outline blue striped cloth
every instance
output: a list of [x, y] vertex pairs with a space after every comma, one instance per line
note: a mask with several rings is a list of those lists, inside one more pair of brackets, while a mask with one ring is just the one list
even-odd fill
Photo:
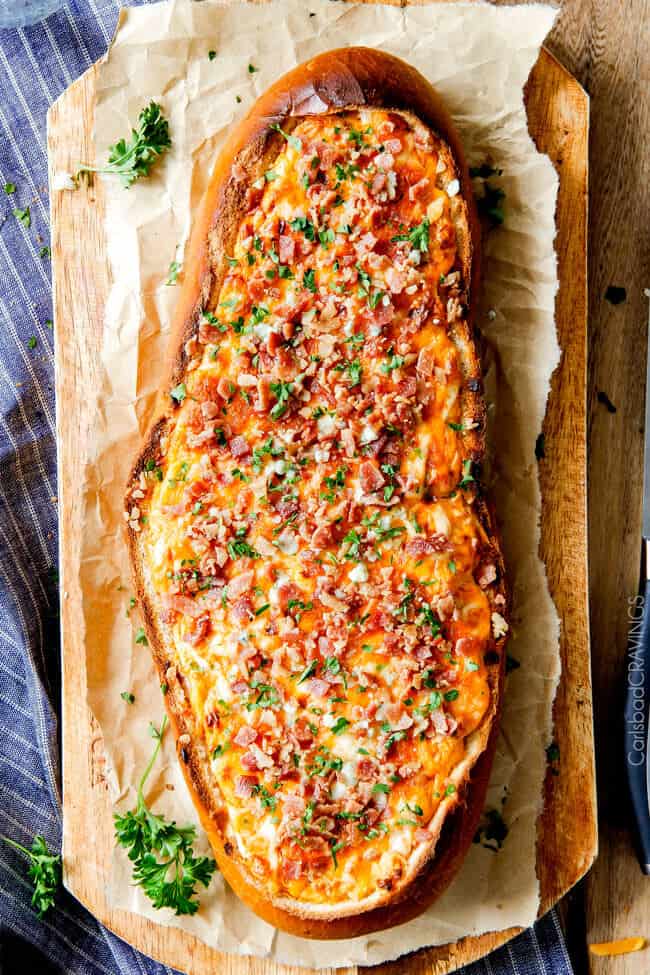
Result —
[[[34, 833], [44, 834], [51, 849], [61, 848], [61, 800], [57, 722], [60, 677], [58, 627], [56, 465], [54, 423], [53, 342], [49, 256], [44, 251], [49, 241], [45, 124], [48, 105], [78, 76], [104, 53], [114, 30], [119, 5], [117, 0], [78, 0], [36, 26], [20, 30], [0, 30], [0, 786], [0, 832], [29, 847]], [[28, 958], [37, 957], [34, 970], [59, 970], [80, 975], [142, 973], [153, 975], [171, 970], [142, 956], [102, 926], [65, 891], [58, 897], [56, 907], [39, 923], [30, 904], [31, 888], [26, 876], [26, 861], [19, 853], [0, 843], [0, 967], [9, 974], [9, 948], [17, 945], [22, 971]], [[552, 914], [487, 959], [465, 968], [466, 975], [570, 975], [571, 969], [556, 915]], [[3, 185], [16, 184], [15, 194], [5, 195]], [[29, 950], [16, 939], [32, 943]], [[12, 211], [23, 211], [22, 220]]]

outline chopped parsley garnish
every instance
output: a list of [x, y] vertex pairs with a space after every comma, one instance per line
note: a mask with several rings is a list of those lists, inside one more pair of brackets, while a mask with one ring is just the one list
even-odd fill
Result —
[[169, 266], [168, 276], [165, 282], [165, 286], [173, 286], [177, 284], [178, 275], [180, 271], [181, 267], [180, 263], [176, 261], [172, 261]]
[[357, 263], [355, 266], [358, 273], [359, 284], [358, 293], [358, 297], [367, 297], [370, 291], [371, 283], [370, 275]]
[[257, 795], [260, 800], [262, 806], [273, 811], [276, 809], [278, 801], [276, 797], [271, 794], [265, 786], [258, 784], [253, 787], [253, 795]]
[[278, 123], [271, 125], [272, 130], [276, 131], [284, 137], [288, 144], [298, 152], [301, 152], [302, 148], [302, 143], [301, 139], [285, 132]]
[[[300, 621], [303, 612], [313, 610], [313, 601], [305, 602], [300, 599], [289, 599], [288, 601], [287, 608], [288, 612], [293, 614], [298, 621]], [[294, 515], [284, 524], [289, 524], [297, 517]]]
[[347, 363], [346, 370], [350, 379], [350, 386], [353, 387], [360, 384], [363, 369], [360, 360], [356, 359]]
[[148, 641], [143, 627], [141, 627], [136, 631], [135, 642], [141, 645], [148, 646]]
[[187, 391], [185, 383], [180, 383], [170, 391], [170, 397], [180, 404], [186, 397]]
[[421, 252], [428, 252], [429, 246], [429, 229], [430, 225], [429, 220], [425, 218], [421, 224], [417, 225], [406, 233], [396, 235], [390, 238], [392, 242], [401, 241], [408, 241], [413, 248]]
[[24, 209], [19, 208], [15, 208], [12, 212], [13, 216], [22, 223], [25, 228], [29, 229], [31, 225], [31, 216], [29, 207], [25, 207]]
[[392, 345], [388, 352], [389, 357], [388, 361], [382, 364], [380, 368], [383, 373], [389, 376], [394, 370], [399, 369], [404, 365], [405, 360], [403, 356], [394, 354], [394, 350]]
[[417, 804], [410, 805], [409, 803], [405, 803], [405, 809], [409, 812], [419, 817], [423, 816], [423, 811], [422, 807]]
[[361, 537], [355, 529], [351, 529], [343, 538], [343, 542], [348, 545], [344, 558], [350, 561], [358, 561], [361, 542]]
[[302, 232], [308, 241], [315, 242], [316, 238], [316, 228], [310, 220], [305, 217], [296, 217], [290, 221], [290, 225], [291, 229], [297, 232]]
[[133, 704], [135, 701], [135, 697], [132, 692], [124, 691], [119, 695], [126, 703]]
[[349, 344], [355, 349], [360, 347], [364, 344], [365, 338], [364, 332], [362, 332], [355, 333], [345, 340], [345, 344]]
[[334, 502], [336, 494], [345, 487], [345, 478], [347, 471], [347, 467], [343, 466], [338, 468], [333, 476], [326, 476], [323, 480], [324, 484], [329, 490], [320, 492], [321, 497], [331, 503]]
[[458, 487], [463, 488], [476, 480], [472, 475], [472, 461], [468, 458], [463, 462], [462, 469], [462, 478]]
[[250, 478], [243, 472], [238, 468], [236, 468], [231, 471], [231, 476], [236, 479], [244, 483], [250, 483]]
[[297, 681], [298, 685], [305, 681], [315, 673], [318, 665], [318, 660], [314, 659], [307, 665], [300, 675]]
[[227, 550], [230, 557], [233, 561], [239, 558], [246, 557], [254, 559], [260, 558], [260, 554], [244, 539], [240, 533], [245, 533], [246, 529], [240, 529], [237, 533], [237, 537], [227, 543]]
[[[339, 757], [331, 758], [328, 757], [329, 751], [323, 746], [314, 757], [312, 765], [306, 767], [309, 777], [325, 775], [332, 771], [340, 771], [343, 765], [343, 759]], [[317, 729], [312, 733], [316, 733]]]
[[316, 293], [317, 289], [315, 278], [315, 273], [314, 269], [310, 269], [304, 272], [303, 279], [303, 284], [306, 289], [313, 293]]
[[274, 458], [279, 457], [284, 453], [283, 448], [274, 448], [272, 438], [268, 438], [260, 447], [253, 448], [252, 465], [255, 471], [259, 472], [262, 466], [264, 457], [269, 456]]
[[281, 418], [286, 412], [288, 408], [288, 402], [294, 385], [290, 382], [278, 381], [280, 382], [270, 384], [270, 390], [276, 398], [276, 402], [270, 412], [270, 416], [276, 420]]
[[272, 708], [279, 706], [280, 702], [279, 694], [276, 688], [268, 684], [253, 682], [250, 689], [258, 691], [255, 700], [246, 702], [245, 706], [248, 711], [259, 709]]
[[338, 863], [336, 854], [344, 848], [346, 844], [342, 841], [335, 841], [331, 843], [331, 853], [334, 865], [334, 869], [337, 869]]
[[[353, 128], [348, 133], [348, 141], [354, 142], [356, 150], [360, 150], [368, 145], [364, 140], [364, 132]], [[372, 131], [371, 129], [367, 129], [366, 132]]]
[[429, 625], [434, 636], [438, 635], [440, 632], [440, 623], [429, 603], [423, 603], [419, 611], [418, 622], [423, 625], [424, 624]]
[[338, 735], [342, 733], [349, 726], [350, 722], [349, 720], [341, 716], [337, 718], [337, 719], [331, 730], [333, 734]]
[[335, 236], [334, 231], [330, 228], [324, 230], [320, 230], [318, 233], [319, 240], [322, 246], [326, 249], [328, 248], [330, 244], [334, 242]]

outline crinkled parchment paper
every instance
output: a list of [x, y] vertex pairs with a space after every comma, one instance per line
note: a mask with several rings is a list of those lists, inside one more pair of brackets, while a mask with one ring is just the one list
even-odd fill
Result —
[[[559, 674], [558, 621], [538, 554], [540, 503], [534, 448], [544, 415], [550, 376], [559, 359], [554, 322], [556, 264], [553, 246], [557, 180], [549, 160], [537, 153], [528, 134], [521, 90], [556, 14], [549, 6], [496, 7], [467, 3], [396, 7], [310, 0], [230, 5], [173, 1], [122, 11], [117, 35], [97, 78], [96, 148], [98, 160], [135, 122], [139, 111], [152, 97], [161, 102], [170, 121], [174, 147], [152, 176], [127, 190], [106, 178], [106, 233], [114, 283], [106, 306], [103, 351], [104, 380], [97, 392], [94, 438], [89, 447], [84, 489], [85, 523], [81, 568], [90, 705], [104, 734], [114, 801], [132, 805], [135, 785], [151, 751], [148, 721], [160, 722], [163, 712], [161, 694], [146, 648], [134, 643], [139, 611], [126, 612], [132, 592], [122, 532], [122, 494], [128, 470], [150, 416], [161, 379], [169, 325], [177, 289], [165, 284], [170, 261], [180, 261], [195, 209], [226, 131], [281, 73], [322, 50], [355, 43], [381, 48], [407, 59], [438, 87], [458, 124], [472, 164], [488, 159], [504, 172], [499, 181], [506, 193], [506, 221], [489, 239], [481, 325], [494, 350], [492, 412], [495, 451], [494, 488], [514, 592], [514, 616], [509, 653], [522, 664], [508, 679], [505, 713], [487, 805], [501, 811], [510, 833], [498, 854], [475, 843], [449, 892], [422, 916], [395, 930], [325, 945], [281, 934], [254, 916], [216, 875], [196, 917], [183, 919], [153, 909], [130, 878], [130, 863], [116, 851], [110, 894], [113, 904], [150, 917], [159, 924], [179, 925], [221, 950], [270, 956], [276, 960], [313, 967], [381, 962], [416, 948], [535, 920], [539, 896], [535, 867], [536, 824], [551, 726], [551, 707]], [[149, 785], [152, 805], [181, 822], [197, 821], [169, 740]], [[135, 693], [133, 706], [120, 700], [124, 689]]]

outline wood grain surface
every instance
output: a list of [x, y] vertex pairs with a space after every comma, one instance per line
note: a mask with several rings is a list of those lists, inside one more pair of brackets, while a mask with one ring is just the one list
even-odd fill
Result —
[[[565, 904], [565, 921], [570, 954], [577, 975], [649, 975], [650, 949], [618, 958], [596, 958], [588, 953], [587, 944], [633, 935], [650, 936], [650, 879], [642, 876], [632, 849], [622, 750], [622, 699], [624, 682], [628, 599], [637, 592], [640, 553], [645, 369], [649, 303], [642, 291], [650, 286], [650, 1], [644, 0], [565, 0], [547, 45], [582, 84], [590, 96], [589, 289], [588, 450], [590, 604], [599, 812], [599, 857], [591, 873]], [[610, 285], [626, 288], [626, 301], [614, 306], [604, 297]]]
[[[545, 811], [540, 822], [538, 860], [544, 910], [559, 899], [589, 868], [596, 844], [587, 608], [585, 439], [586, 319], [586, 164], [588, 105], [584, 92], [554, 59], [543, 52], [530, 80], [526, 96], [530, 128], [541, 150], [549, 154], [560, 174], [557, 241], [561, 283], [556, 315], [563, 357], [554, 378], [545, 427], [546, 459], [539, 465], [543, 491], [542, 545], [552, 592], [562, 619], [562, 676], [555, 713], [555, 732], [563, 760], [545, 783]], [[110, 864], [112, 830], [101, 736], [86, 706], [85, 653], [79, 637], [82, 614], [77, 578], [79, 551], [76, 541], [83, 529], [80, 486], [84, 444], [91, 435], [92, 416], [83, 407], [96, 383], [103, 307], [109, 284], [102, 225], [103, 203], [101, 181], [76, 193], [51, 192], [55, 310], [61, 525], [61, 564], [64, 688], [63, 692], [65, 867], [67, 885], [105, 924], [143, 951], [192, 975], [218, 971], [228, 975], [286, 975], [300, 971], [257, 960], [220, 954], [174, 928], [166, 928], [108, 906], [104, 892]], [[71, 171], [79, 158], [92, 158], [93, 68], [49, 110], [48, 133], [51, 172]], [[440, 975], [486, 953], [512, 935], [512, 931], [465, 939], [457, 944], [426, 950], [380, 968], [384, 975]], [[83, 850], [73, 840], [83, 835]]]

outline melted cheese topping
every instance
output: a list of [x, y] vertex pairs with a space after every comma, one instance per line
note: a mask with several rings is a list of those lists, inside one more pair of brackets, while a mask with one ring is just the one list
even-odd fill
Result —
[[249, 191], [248, 205], [219, 295], [203, 314], [186, 381], [171, 393], [180, 405], [163, 453], [146, 465], [130, 516], [132, 526], [143, 532], [144, 555], [172, 668], [191, 703], [193, 734], [212, 755], [208, 775], [224, 806], [224, 834], [248, 869], [278, 894], [308, 902], [359, 900], [398, 881], [414, 848], [432, 838], [427, 828], [441, 801], [455, 790], [451, 775], [465, 755], [466, 741], [489, 707], [491, 693], [483, 656], [491, 637], [489, 542], [476, 514], [470, 464], [464, 456], [460, 353], [448, 326], [465, 315], [453, 215], [458, 184], [429, 133], [388, 112], [374, 110], [305, 119], [285, 138], [272, 168]]

